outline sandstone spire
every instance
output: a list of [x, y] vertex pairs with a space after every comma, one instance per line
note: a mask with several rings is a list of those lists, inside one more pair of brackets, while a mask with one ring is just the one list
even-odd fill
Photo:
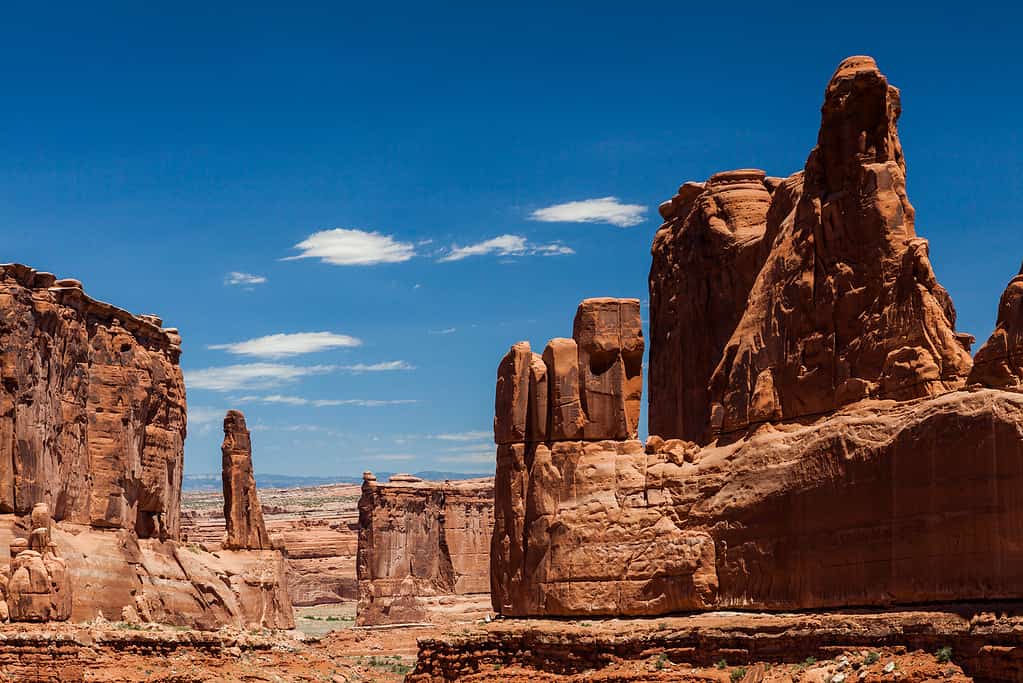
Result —
[[771, 210], [766, 233], [775, 236], [770, 253], [751, 290], [746, 307], [710, 381], [712, 430], [728, 433], [753, 424], [828, 412], [843, 404], [869, 397], [905, 399], [937, 394], [962, 386], [971, 368], [967, 336], [955, 334], [955, 312], [947, 292], [937, 282], [929, 261], [927, 241], [915, 235], [913, 211], [905, 192], [905, 164], [896, 126], [901, 110], [899, 90], [889, 84], [870, 57], [851, 57], [842, 62], [826, 89], [818, 142], [807, 159], [802, 193], [787, 216]]
[[995, 330], [989, 339], [978, 351], [974, 360], [974, 366], [969, 378], [970, 383], [980, 383], [990, 387], [1004, 388], [1023, 385], [1023, 265], [1020, 273], [1011, 280], [1001, 297]]
[[247, 429], [244, 415], [239, 411], [229, 409], [224, 420], [224, 440], [222, 446], [222, 469], [224, 500], [224, 513], [226, 525], [226, 541], [223, 547], [231, 549], [270, 549], [271, 545], [265, 526], [262, 512], [257, 493], [252, 464], [250, 434]]

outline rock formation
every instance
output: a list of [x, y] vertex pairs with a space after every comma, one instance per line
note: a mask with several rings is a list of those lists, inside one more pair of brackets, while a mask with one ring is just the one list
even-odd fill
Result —
[[822, 414], [867, 397], [902, 400], [934, 395], [963, 386], [971, 366], [968, 336], [954, 333], [955, 312], [948, 294], [937, 282], [929, 261], [927, 242], [914, 233], [914, 211], [905, 192], [905, 164], [896, 126], [901, 111], [900, 96], [868, 57], [853, 57], [842, 62], [826, 90], [818, 143], [808, 157], [799, 194], [790, 212], [768, 211], [778, 225], [767, 225], [767, 234], [775, 234], [769, 254], [752, 287], [742, 315], [711, 379], [711, 429], [716, 433], [733, 432], [758, 423]]
[[644, 348], [639, 301], [635, 299], [594, 298], [582, 301], [576, 313], [572, 339], [550, 339], [542, 356], [532, 353], [529, 342], [520, 342], [511, 347], [499, 366], [495, 402], [495, 440], [498, 445], [579, 439], [592, 440], [636, 438], [642, 391], [642, 361]]
[[178, 363], [181, 339], [174, 328], [162, 328], [159, 317], [137, 316], [86, 296], [78, 280], [62, 279], [14, 263], [0, 267], [0, 512], [29, 513], [36, 502], [48, 503], [54, 519], [105, 528], [131, 529], [141, 537], [176, 538], [186, 421], [184, 383]]
[[1002, 295], [999, 306], [995, 331], [988, 340], [978, 351], [974, 359], [974, 366], [969, 378], [970, 384], [979, 383], [989, 387], [999, 388], [1020, 387], [1023, 383], [1023, 267], [1021, 267], [1020, 274], [1013, 278]]
[[446, 614], [479, 617], [488, 610], [489, 544], [493, 529], [493, 480], [430, 482], [406, 475], [393, 475], [388, 483], [377, 483], [375, 476], [366, 472], [359, 504], [359, 539], [357, 569], [359, 592], [357, 624], [373, 625], [443, 620]]
[[[574, 429], [548, 429], [548, 438], [498, 439], [492, 579], [493, 606], [504, 615], [653, 615], [720, 608], [783, 610], [965, 600], [1018, 599], [1023, 593], [1023, 500], [1013, 492], [1023, 483], [1023, 394], [990, 389], [962, 390], [971, 371], [970, 336], [956, 333], [953, 303], [934, 277], [905, 192], [905, 165], [896, 130], [900, 98], [869, 58], [855, 57], [843, 61], [825, 92], [820, 135], [803, 172], [781, 182], [749, 170], [717, 174], [703, 186], [688, 184], [661, 209], [666, 221], [655, 238], [651, 276], [651, 431], [646, 445], [610, 429], [598, 441], [574, 426], [588, 422], [567, 416]], [[975, 382], [1000, 387], [1019, 384], [1013, 360], [1020, 345], [1019, 282], [1013, 281], [1002, 301], [998, 329], [979, 355]], [[549, 424], [558, 425], [557, 405], [570, 405], [576, 380], [548, 363]], [[495, 424], [508, 420], [510, 409], [529, 416], [532, 392], [514, 404], [497, 400]], [[502, 364], [501, 379], [524, 385], [526, 373], [510, 374]], [[528, 349], [519, 344], [512, 351], [524, 368]], [[569, 400], [554, 398], [562, 376]]]
[[654, 238], [650, 276], [651, 339], [649, 363], [649, 432], [668, 438], [682, 438], [698, 442], [708, 436], [710, 412], [709, 381], [723, 351], [745, 309], [746, 299], [771, 245], [765, 235], [772, 196], [779, 183], [760, 170], [749, 169], [717, 173], [705, 183], [684, 183], [673, 198], [661, 205], [660, 212], [665, 221]]
[[57, 545], [52, 539], [52, 522], [48, 507], [44, 502], [34, 505], [30, 518], [31, 532], [28, 539], [18, 538], [10, 543], [10, 568], [0, 580], [0, 585], [6, 598], [6, 611], [5, 620], [32, 622], [65, 621], [70, 618], [72, 609], [72, 587], [67, 562], [57, 553]]
[[186, 425], [185, 388], [180, 368], [181, 336], [152, 315], [137, 316], [84, 295], [80, 281], [63, 279], [20, 265], [0, 265], [0, 548], [11, 552], [5, 597], [11, 619], [86, 621], [101, 616], [109, 620], [154, 621], [205, 628], [222, 626], [290, 628], [294, 623], [282, 552], [274, 550], [225, 550], [216, 555], [178, 543], [183, 452]]
[[224, 506], [224, 516], [226, 524], [226, 537], [223, 547], [233, 549], [269, 549], [271, 545], [265, 526], [257, 492], [252, 463], [250, 434], [247, 428], [244, 416], [240, 411], [228, 410], [224, 420], [224, 440], [222, 444], [222, 467]]

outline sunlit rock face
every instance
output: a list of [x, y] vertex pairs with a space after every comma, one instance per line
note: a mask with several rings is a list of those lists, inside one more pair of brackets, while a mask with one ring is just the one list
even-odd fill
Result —
[[7, 551], [10, 563], [4, 591], [9, 618], [24, 621], [91, 620], [100, 617], [114, 621], [155, 621], [194, 627], [291, 628], [294, 622], [283, 554], [278, 550], [224, 549], [215, 555], [198, 546], [179, 543], [181, 485], [186, 424], [185, 385], [180, 367], [181, 337], [154, 315], [136, 315], [86, 296], [79, 280], [63, 279], [16, 264], [0, 265], [0, 554]]
[[[905, 190], [905, 163], [897, 133], [900, 97], [869, 57], [853, 57], [842, 62], [826, 89], [818, 142], [802, 171], [782, 181], [750, 168], [718, 174], [705, 183], [687, 183], [660, 209], [665, 222], [655, 237], [651, 273], [650, 436], [644, 445], [626, 430], [587, 431], [583, 347], [581, 338], [553, 340], [543, 356], [546, 373], [535, 373], [528, 345], [517, 344], [499, 367], [495, 427], [518, 419], [523, 429], [495, 433], [498, 448], [491, 586], [495, 610], [513, 616], [644, 615], [726, 608], [782, 610], [986, 599], [1018, 599], [1023, 593], [1023, 496], [1023, 392], [1000, 389], [1020, 386], [1020, 277], [1013, 280], [1002, 299], [997, 330], [973, 362], [968, 353], [973, 338], [955, 331], [955, 308], [934, 275]], [[543, 409], [546, 404], [546, 429], [531, 429]], [[511, 382], [516, 401], [504, 400]]]
[[229, 410], [224, 420], [224, 440], [222, 446], [222, 470], [226, 535], [223, 547], [233, 549], [269, 549], [271, 546], [257, 492], [253, 469], [251, 440], [244, 416], [239, 410]]
[[359, 534], [357, 568], [358, 586], [357, 622], [360, 626], [480, 618], [486, 614], [488, 607], [490, 541], [493, 531], [494, 488], [492, 479], [437, 482], [426, 481], [410, 475], [393, 475], [388, 482], [378, 482], [372, 473], [366, 473], [359, 505]]
[[0, 511], [27, 514], [35, 503], [47, 503], [55, 520], [132, 530], [142, 537], [177, 538], [186, 418], [184, 381], [178, 363], [181, 339], [174, 328], [163, 328], [157, 316], [137, 316], [86, 296], [78, 280], [62, 279], [11, 263], [0, 269]]

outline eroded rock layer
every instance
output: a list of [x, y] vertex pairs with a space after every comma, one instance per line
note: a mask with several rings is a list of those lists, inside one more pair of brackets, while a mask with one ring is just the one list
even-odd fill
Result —
[[22, 265], [0, 265], [0, 511], [27, 515], [36, 503], [48, 503], [54, 520], [117, 529], [131, 529], [141, 537], [177, 538], [183, 453], [186, 426], [184, 382], [178, 362], [181, 340], [175, 329], [163, 328], [156, 316], [137, 316], [86, 296], [78, 280], [60, 280]]
[[223, 546], [230, 549], [269, 549], [271, 546], [257, 492], [252, 462], [251, 440], [244, 416], [240, 411], [229, 410], [224, 420], [224, 440], [222, 444], [222, 472], [226, 534]]
[[361, 625], [420, 622], [444, 618], [445, 605], [452, 613], [460, 610], [459, 603], [472, 610], [488, 609], [490, 542], [493, 530], [494, 480], [430, 482], [406, 475], [394, 475], [388, 483], [379, 483], [371, 473], [366, 473], [359, 505], [358, 582], [357, 622]]
[[499, 620], [420, 640], [416, 670], [406, 678], [410, 683], [559, 682], [606, 681], [627, 683], [735, 681], [739, 683], [819, 683], [909, 681], [916, 683], [950, 682], [1015, 683], [1023, 679], [1023, 620], [1016, 605], [956, 605], [909, 611], [804, 614], [708, 613], [688, 616], [575, 623], [562, 620]]

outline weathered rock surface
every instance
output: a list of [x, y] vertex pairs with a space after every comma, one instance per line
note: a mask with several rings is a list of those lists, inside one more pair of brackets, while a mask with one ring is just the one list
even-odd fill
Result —
[[[618, 683], [666, 681], [759, 683], [766, 680], [781, 683], [879, 683], [883, 681], [1015, 683], [1023, 678], [1023, 622], [1016, 605], [958, 605], [917, 611], [865, 612], [838, 614], [769, 614], [725, 612], [663, 618], [573, 622], [537, 619], [524, 620], [504, 619], [421, 640], [416, 670], [406, 678], [410, 683], [506, 681], [614, 681]], [[950, 660], [935, 655], [945, 647]]]
[[495, 401], [495, 443], [500, 444], [531, 443], [562, 440], [595, 440], [636, 438], [642, 394], [642, 363], [644, 348], [639, 299], [594, 298], [584, 300], [578, 308], [574, 322], [572, 339], [558, 338], [550, 340], [542, 356], [532, 352], [529, 343], [524, 341], [514, 344], [499, 365]]
[[66, 560], [60, 557], [52, 537], [52, 521], [48, 507], [45, 503], [39, 503], [34, 506], [29, 520], [31, 529], [28, 539], [20, 538], [14, 539], [9, 546], [10, 556], [10, 566], [0, 579], [0, 587], [6, 600], [5, 610], [0, 608], [4, 620], [31, 622], [64, 621], [70, 618], [72, 609], [72, 585]]
[[98, 528], [131, 529], [141, 537], [176, 538], [186, 423], [184, 382], [178, 363], [181, 339], [175, 329], [163, 328], [156, 316], [137, 316], [86, 296], [77, 280], [60, 280], [22, 265], [0, 265], [0, 512], [28, 514], [35, 503], [48, 503], [54, 520], [88, 524]]
[[496, 525], [492, 587], [495, 609], [506, 615], [652, 615], [711, 608], [796, 609], [956, 600], [1009, 599], [1023, 595], [1023, 536], [1023, 498], [1014, 493], [1023, 481], [1023, 395], [993, 390], [953, 393], [914, 402], [867, 401], [810, 424], [782, 423], [731, 444], [700, 449], [687, 442], [652, 439], [648, 453], [635, 441], [499, 447], [496, 486]]
[[765, 236], [775, 183], [763, 171], [748, 169], [719, 173], [705, 183], [685, 183], [671, 200], [661, 205], [660, 211], [665, 221], [654, 237], [650, 275], [651, 338], [649, 364], [649, 431], [662, 437], [703, 441], [709, 434], [710, 405], [709, 380], [746, 307], [746, 299], [772, 244]]
[[224, 420], [224, 440], [222, 444], [222, 470], [226, 534], [224, 547], [230, 549], [270, 549], [271, 546], [257, 492], [252, 462], [251, 440], [244, 416], [240, 411], [229, 410]]
[[904, 400], [942, 393], [963, 386], [972, 365], [967, 337], [954, 333], [955, 312], [947, 292], [938, 284], [930, 264], [927, 242], [915, 234], [913, 210], [905, 191], [905, 163], [896, 127], [901, 108], [899, 91], [889, 84], [870, 57], [852, 57], [841, 63], [826, 90], [818, 142], [807, 161], [800, 195], [788, 215], [770, 214], [780, 225], [766, 227], [769, 234], [777, 233], [769, 254], [749, 294], [747, 304], [711, 380], [711, 429], [718, 433], [733, 432], [754, 424], [826, 413], [842, 405], [868, 397]]
[[979, 383], [986, 386], [999, 388], [1018, 387], [1023, 385], [1023, 266], [1020, 273], [1010, 281], [1000, 300], [995, 331], [988, 340], [977, 352], [969, 379], [969, 383]]
[[19, 264], [0, 266], [0, 553], [8, 552], [11, 572], [6, 588], [7, 608], [12, 619], [85, 621], [101, 616], [109, 620], [156, 621], [207, 628], [227, 625], [284, 628], [294, 625], [282, 554], [277, 551], [224, 551], [217, 555], [178, 544], [183, 450], [186, 425], [184, 384], [179, 364], [181, 337], [153, 315], [137, 316], [86, 296], [78, 280], [61, 280]]
[[389, 483], [379, 483], [371, 473], [366, 473], [359, 505], [359, 537], [357, 569], [359, 592], [357, 621], [361, 626], [443, 619], [444, 607], [463, 602], [474, 611], [486, 611], [489, 606], [489, 550], [493, 527], [493, 480], [429, 482], [410, 477], [394, 476]]

